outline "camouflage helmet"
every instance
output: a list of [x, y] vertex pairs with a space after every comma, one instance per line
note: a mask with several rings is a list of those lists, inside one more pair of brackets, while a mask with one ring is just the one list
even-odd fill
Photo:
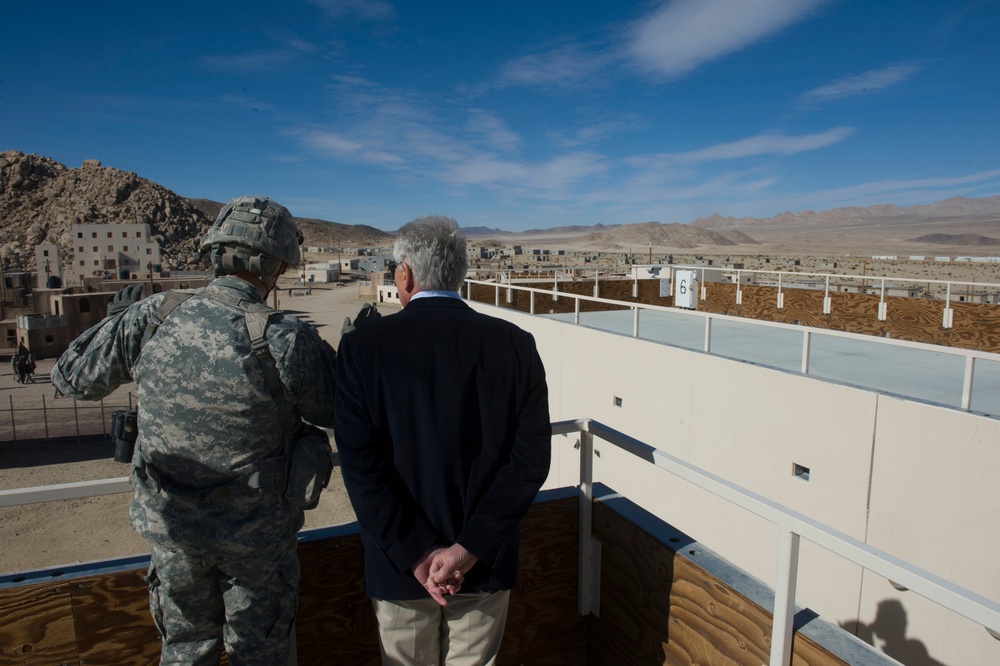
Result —
[[202, 253], [209, 251], [217, 275], [249, 271], [263, 278], [268, 278], [278, 271], [282, 261], [293, 267], [298, 267], [301, 257], [299, 247], [304, 238], [289, 210], [265, 197], [244, 196], [235, 198], [223, 207], [212, 226], [201, 241], [200, 248]]

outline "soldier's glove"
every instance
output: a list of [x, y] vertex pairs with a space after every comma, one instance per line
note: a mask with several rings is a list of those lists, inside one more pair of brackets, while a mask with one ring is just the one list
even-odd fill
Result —
[[382, 316], [377, 310], [376, 304], [372, 303], [365, 303], [352, 323], [351, 318], [345, 318], [341, 332], [342, 337], [345, 334], [358, 328], [367, 322], [377, 320]]
[[134, 303], [141, 301], [144, 284], [126, 286], [118, 291], [109, 303], [107, 314], [108, 318], [114, 316], [122, 312]]

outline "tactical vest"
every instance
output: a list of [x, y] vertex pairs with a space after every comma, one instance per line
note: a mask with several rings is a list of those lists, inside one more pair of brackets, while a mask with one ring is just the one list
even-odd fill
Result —
[[282, 494], [292, 503], [306, 509], [314, 508], [318, 503], [320, 492], [328, 485], [333, 465], [332, 451], [327, 434], [319, 428], [301, 422], [287, 402], [276, 364], [265, 337], [268, 319], [276, 311], [263, 304], [233, 297], [223, 293], [207, 293], [205, 289], [170, 291], [153, 314], [152, 320], [148, 323], [140, 343], [140, 349], [154, 336], [160, 326], [178, 306], [193, 295], [200, 295], [235, 307], [242, 311], [250, 339], [252, 352], [257, 359], [273, 400], [277, 405], [285, 447], [282, 455], [261, 459], [253, 472], [228, 482], [200, 491], [178, 487], [161, 474], [138, 447], [133, 460], [132, 472], [145, 487], [155, 491], [210, 500], [221, 500], [235, 495]]

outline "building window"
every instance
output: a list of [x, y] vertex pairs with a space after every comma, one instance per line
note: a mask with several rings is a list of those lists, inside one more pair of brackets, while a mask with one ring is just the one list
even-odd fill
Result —
[[43, 255], [44, 257], [48, 257], [49, 255], [49, 251], [47, 250], [43, 250]]
[[79, 302], [79, 313], [89, 313], [91, 310], [91, 304], [88, 298], [81, 298]]
[[146, 249], [146, 254], [149, 255], [151, 255], [151, 249], [149, 248]]
[[128, 252], [128, 247], [126, 244], [122, 249], [123, 252]]
[[114, 246], [112, 245], [108, 245], [108, 252], [114, 252]]
[[84, 253], [85, 251], [83, 246], [80, 246], [78, 249], [78, 250], [80, 253]]
[[79, 264], [81, 267], [85, 266], [85, 261], [81, 259], [80, 261], [79, 259]]
[[137, 238], [141, 238], [142, 237], [142, 233], [139, 231], [138, 230], [135, 234], [136, 239]]
[[107, 236], [108, 238], [112, 238], [112, 232], [107, 232]]
[[122, 234], [122, 238], [127, 238], [127, 232], [123, 231]]
[[94, 266], [100, 266], [100, 261], [96, 259], [93, 262]]
[[93, 246], [92, 249], [93, 252], [96, 253], [99, 251], [97, 246]]
[[78, 232], [77, 236], [81, 239], [83, 238], [83, 234], [82, 232]]
[[92, 232], [92, 238], [97, 238], [97, 232]]

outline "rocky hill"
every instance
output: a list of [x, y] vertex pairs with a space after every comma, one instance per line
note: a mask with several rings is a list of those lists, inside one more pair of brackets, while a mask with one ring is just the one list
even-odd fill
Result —
[[648, 246], [688, 249], [704, 246], [731, 246], [743, 243], [756, 243], [753, 239], [741, 232], [730, 235], [685, 224], [673, 223], [646, 222], [621, 226], [604, 231], [590, 233], [585, 238], [586, 242], [596, 249], [619, 249], [640, 248]]
[[863, 224], [870, 225], [883, 225], [903, 222], [960, 220], [989, 222], [1000, 220], [1000, 196], [980, 198], [955, 197], [930, 204], [902, 207], [888, 204], [863, 207], [849, 206], [823, 211], [806, 210], [795, 213], [788, 211], [766, 218], [742, 217], [725, 217], [715, 214], [692, 221], [691, 225], [709, 229], [743, 229], [752, 232], [756, 229], [800, 229], [820, 225], [827, 227]]
[[[161, 248], [164, 268], [171, 270], [189, 269], [202, 267], [198, 253], [198, 242], [224, 204], [202, 199], [186, 199], [165, 188], [134, 173], [103, 166], [97, 161], [85, 161], [80, 168], [70, 168], [49, 158], [15, 151], [0, 152], [0, 254], [7, 268], [34, 270], [34, 246], [42, 242], [60, 245], [63, 261], [72, 260], [73, 248], [70, 226], [77, 223], [93, 224], [148, 223]], [[307, 245], [332, 245], [338, 241], [375, 245], [385, 241], [387, 234], [371, 227], [346, 225], [310, 219], [299, 219]]]

